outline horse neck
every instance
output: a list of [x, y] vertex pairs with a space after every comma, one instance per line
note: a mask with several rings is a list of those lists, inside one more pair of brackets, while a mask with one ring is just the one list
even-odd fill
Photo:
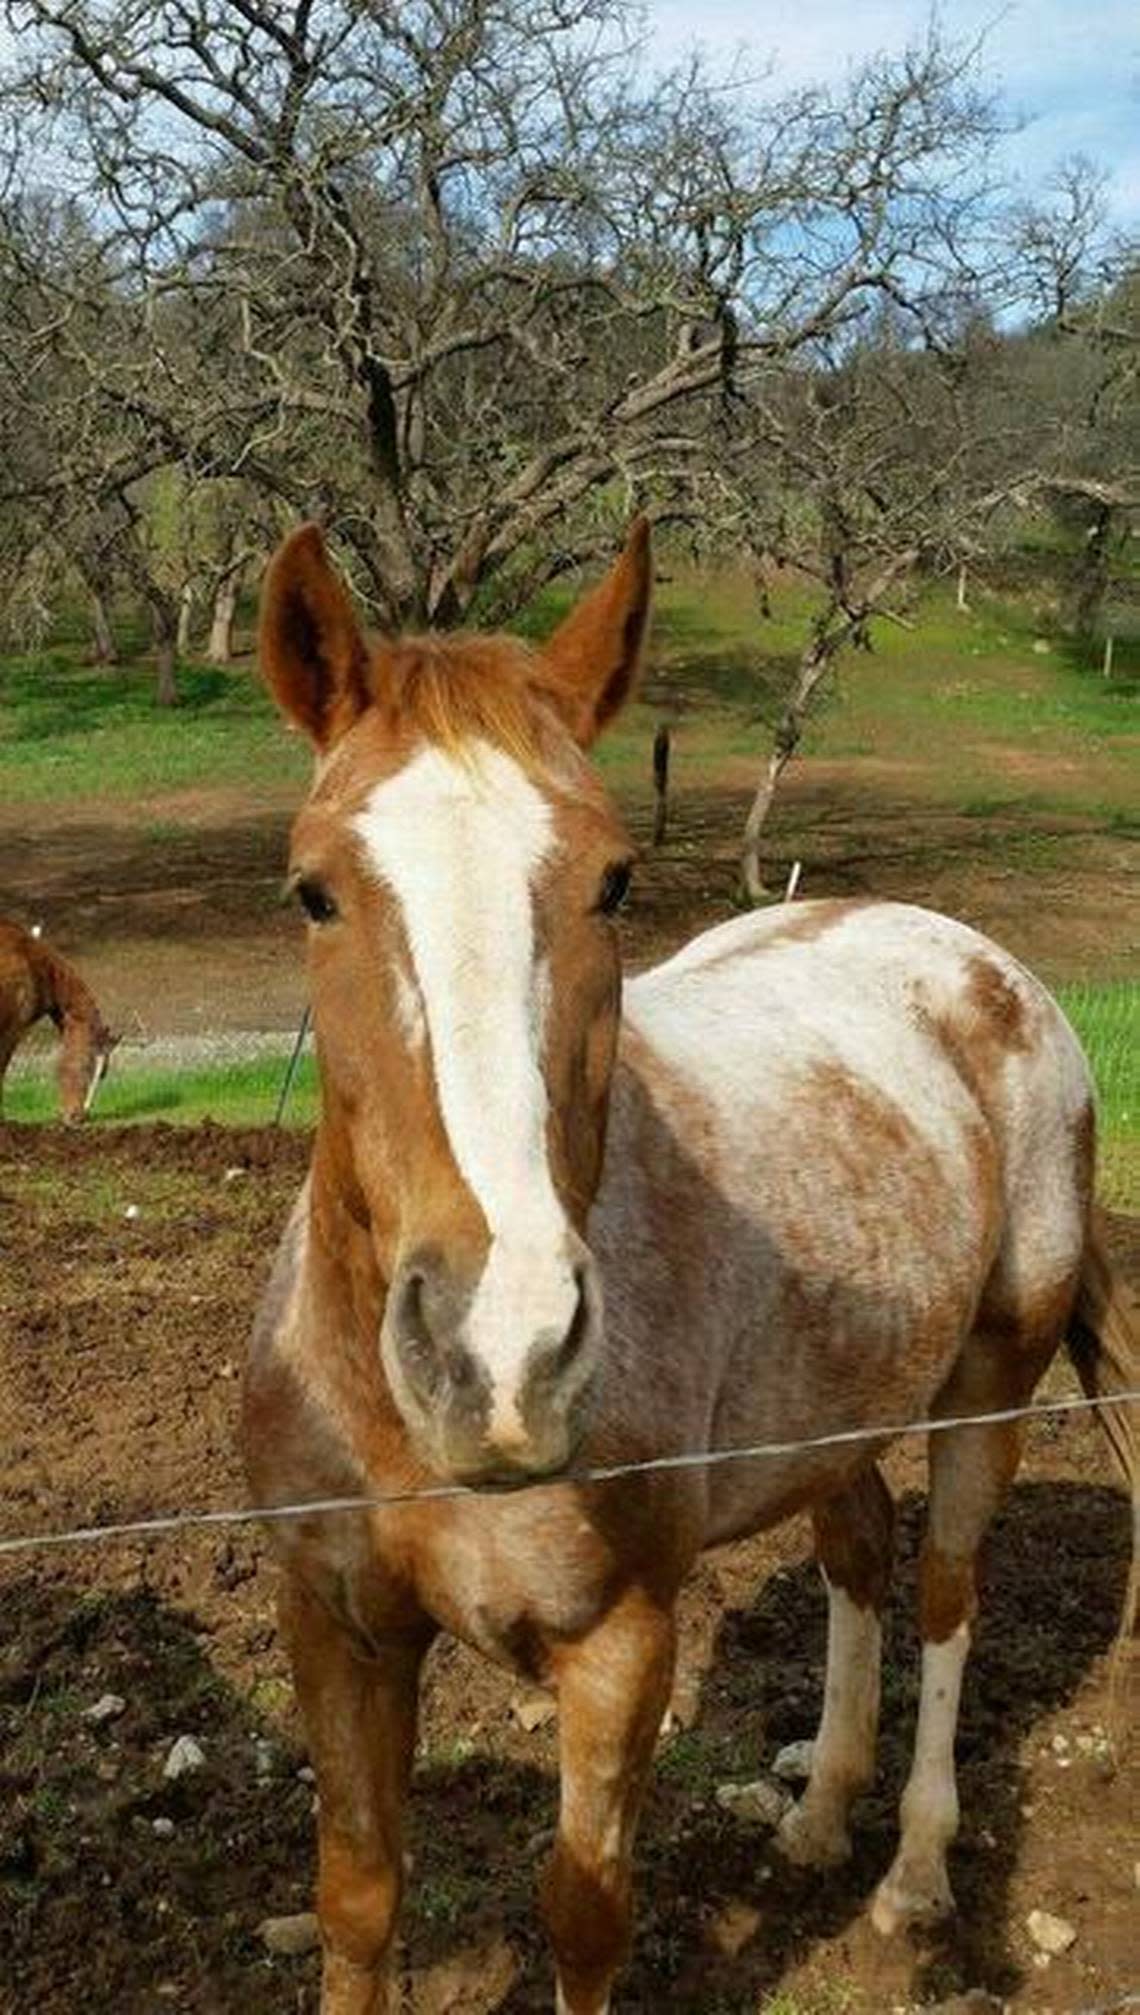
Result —
[[93, 994], [76, 970], [57, 954], [42, 949], [39, 964], [39, 978], [45, 994], [43, 1011], [49, 1014], [63, 1031], [66, 1040], [78, 1051], [85, 1043], [94, 1051], [105, 1037], [105, 1027]]
[[369, 1224], [360, 1221], [359, 1200], [353, 1194], [333, 1131], [323, 1119], [316, 1137], [309, 1181], [296, 1309], [295, 1346], [305, 1361], [305, 1378], [310, 1388], [320, 1393], [366, 1474], [403, 1486], [415, 1481], [421, 1468], [412, 1453], [406, 1429], [389, 1390], [380, 1359], [380, 1335], [387, 1285], [377, 1260]]
[[337, 1328], [350, 1355], [355, 1355], [357, 1347], [374, 1355], [388, 1289], [377, 1260], [370, 1230], [338, 1128], [325, 1117], [318, 1126], [311, 1165], [305, 1264], [310, 1286], [322, 1306], [334, 1308], [339, 1318]]

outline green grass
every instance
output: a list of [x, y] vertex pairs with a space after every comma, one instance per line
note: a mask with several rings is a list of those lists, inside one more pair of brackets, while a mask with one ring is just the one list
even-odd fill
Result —
[[[1100, 1188], [1105, 1201], [1116, 1207], [1140, 1209], [1140, 982], [1074, 982], [1059, 986], [1055, 992], [1089, 1059], [1097, 1087], [1100, 1135]], [[101, 1087], [95, 1109], [95, 1124], [160, 1120], [188, 1124], [207, 1119], [230, 1125], [263, 1125], [273, 1120], [288, 1061], [284, 1053], [249, 1061], [180, 1071], [150, 1068], [119, 1058]], [[56, 1118], [54, 1084], [46, 1069], [11, 1073], [5, 1091], [5, 1117], [21, 1122], [42, 1122]], [[316, 1066], [311, 1053], [303, 1055], [287, 1101], [283, 1123], [293, 1127], [312, 1125], [319, 1105]]]
[[[286, 1053], [242, 1062], [183, 1070], [154, 1068], [115, 1061], [96, 1098], [93, 1123], [167, 1122], [190, 1125], [207, 1119], [234, 1126], [256, 1126], [272, 1122], [286, 1071]], [[50, 1075], [28, 1071], [11, 1073], [5, 1087], [5, 1118], [20, 1122], [46, 1122], [58, 1117], [54, 1084]], [[284, 1123], [295, 1126], [312, 1124], [317, 1108], [316, 1066], [310, 1055], [301, 1060], [286, 1107]]]
[[[147, 799], [183, 791], [258, 783], [264, 779], [295, 778], [299, 790], [311, 767], [306, 743], [285, 731], [251, 665], [239, 669], [184, 665], [178, 674], [179, 706], [165, 711], [154, 704], [152, 671], [143, 665], [98, 669], [84, 665], [76, 652], [59, 649], [0, 660], [0, 799], [10, 802]], [[161, 845], [164, 824], [152, 822], [151, 837]]]
[[[810, 723], [805, 752], [836, 758], [872, 755], [917, 766], [919, 796], [1000, 806], [1081, 807], [1092, 789], [1106, 812], [1135, 815], [1136, 697], [1140, 690], [1140, 641], [1123, 639], [1109, 683], [1071, 640], [1045, 632], [1048, 654], [1033, 652], [1043, 630], [1029, 602], [978, 595], [970, 613], [959, 612], [945, 587], [926, 592], [907, 630], [884, 620], [872, 625], [874, 652], [847, 653]], [[310, 760], [302, 737], [286, 734], [249, 660], [229, 669], [187, 663], [178, 670], [178, 708], [164, 712], [153, 704], [153, 670], [145, 660], [114, 668], [88, 667], [74, 640], [0, 662], [0, 797], [10, 802], [154, 799], [188, 791], [305, 781]], [[599, 762], [614, 783], [646, 784], [652, 726], [665, 715], [678, 721], [689, 767], [761, 755], [791, 678], [815, 603], [808, 587], [784, 582], [772, 594], [770, 618], [762, 617], [751, 581], [731, 572], [711, 577], [682, 571], [660, 586], [645, 693], [600, 744]], [[569, 588], [546, 592], [516, 627], [537, 638], [549, 631], [571, 598]], [[1010, 750], [1057, 766], [1043, 779], [1010, 772]], [[161, 845], [162, 818], [145, 829]], [[1065, 774], [1065, 758], [1081, 759]]]
[[1058, 986], [1055, 994], [1081, 1042], [1090, 1063], [1097, 1088], [1099, 1138], [1099, 1189], [1104, 1201], [1112, 1206], [1140, 1212], [1140, 983], [1123, 981], [1096, 984], [1076, 982]]

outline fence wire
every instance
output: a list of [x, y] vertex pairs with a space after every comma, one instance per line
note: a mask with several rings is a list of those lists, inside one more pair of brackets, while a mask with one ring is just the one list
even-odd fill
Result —
[[102, 1544], [167, 1535], [188, 1530], [270, 1523], [366, 1511], [379, 1511], [418, 1503], [514, 1496], [530, 1491], [600, 1485], [631, 1476], [713, 1468], [736, 1462], [771, 1459], [865, 1443], [887, 1443], [908, 1436], [1032, 1420], [1140, 1402], [1139, 1388], [1097, 1398], [1076, 1395], [1022, 1407], [839, 1430], [801, 1439], [681, 1453], [570, 1470], [508, 1484], [467, 1485], [442, 1483], [389, 1493], [367, 1493], [273, 1505], [161, 1512], [143, 1518], [0, 1538], [0, 1556], [72, 1546]]

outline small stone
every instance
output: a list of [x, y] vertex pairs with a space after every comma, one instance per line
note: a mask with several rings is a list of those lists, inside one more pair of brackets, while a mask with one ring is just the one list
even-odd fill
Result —
[[254, 1738], [253, 1745], [255, 1764], [255, 1771], [258, 1782], [265, 1783], [271, 1780], [274, 1774], [274, 1752], [271, 1744], [265, 1738]]
[[519, 1724], [527, 1733], [533, 1732], [552, 1721], [556, 1715], [556, 1704], [549, 1696], [541, 1693], [514, 1699], [511, 1704], [512, 1713]]
[[159, 1816], [152, 1821], [152, 1830], [156, 1837], [163, 1839], [169, 1839], [173, 1837], [175, 1832], [175, 1824], [169, 1817]]
[[1042, 1910], [1034, 1910], [1028, 1914], [1026, 1922], [1031, 1938], [1040, 1951], [1051, 1957], [1063, 1954], [1075, 1943], [1078, 1934], [1075, 1928], [1064, 1919]]
[[747, 1784], [724, 1783], [716, 1788], [716, 1802], [742, 1824], [773, 1827], [777, 1825], [791, 1802], [789, 1795], [778, 1786], [764, 1779]]
[[188, 1773], [202, 1768], [207, 1760], [200, 1745], [192, 1736], [184, 1735], [177, 1738], [172, 1745], [163, 1767], [163, 1778], [167, 1781], [175, 1781]]
[[317, 1949], [321, 1940], [318, 1921], [314, 1913], [300, 1913], [295, 1915], [265, 1919], [258, 1927], [257, 1934], [268, 1951], [279, 1956], [298, 1957]]
[[116, 1718], [126, 1711], [126, 1702], [122, 1697], [112, 1693], [106, 1693], [85, 1710], [83, 1718], [97, 1725]]
[[1051, 1739], [1051, 1746], [1056, 1755], [1064, 1755], [1069, 1749], [1070, 1745], [1067, 1736], [1057, 1732]]
[[761, 1922], [761, 1913], [753, 1907], [739, 1900], [733, 1900], [722, 1909], [707, 1927], [706, 1936], [715, 1949], [730, 1958], [736, 1958], [755, 1935]]
[[125, 1220], [133, 1222], [139, 1218], [140, 1214], [140, 1207], [133, 1203], [126, 1206], [123, 1213]]
[[1002, 2003], [984, 1990], [974, 1989], [960, 1994], [956, 1994], [941, 2002], [924, 2008], [923, 2015], [1002, 2015]]
[[1052, 648], [1049, 642], [1043, 638], [1039, 638], [1034, 640], [1032, 647], [1034, 654], [1039, 655], [1046, 655], [1050, 653]]
[[231, 1165], [224, 1171], [224, 1183], [230, 1184], [243, 1178], [249, 1172], [243, 1165]]
[[300, 1781], [310, 1785], [315, 1784], [315, 1773], [309, 1765], [302, 1765], [297, 1769], [296, 1776]]
[[238, 1376], [237, 1367], [232, 1361], [227, 1359], [223, 1361], [219, 1368], [219, 1377], [230, 1381]]
[[807, 1739], [791, 1743], [780, 1749], [771, 1766], [774, 1775], [785, 1782], [795, 1783], [805, 1781], [810, 1777], [814, 1748], [814, 1741]]

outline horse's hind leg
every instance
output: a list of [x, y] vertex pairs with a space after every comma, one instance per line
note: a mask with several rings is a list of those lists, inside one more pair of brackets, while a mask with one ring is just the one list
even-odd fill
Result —
[[563, 1649], [557, 1657], [561, 1763], [561, 1804], [554, 1855], [542, 1887], [543, 1912], [556, 1959], [558, 2015], [606, 2015], [613, 1978], [626, 1953], [631, 1923], [631, 1856], [637, 1818], [672, 1680], [674, 1653], [673, 1615], [637, 1591], [630, 1591], [586, 1638]]
[[[876, 1892], [871, 1915], [876, 1928], [887, 1935], [904, 1924], [934, 1921], [954, 1909], [945, 1856], [958, 1827], [959, 1810], [954, 1763], [954, 1747], [963, 1674], [977, 1602], [976, 1563], [980, 1542], [1017, 1468], [1020, 1455], [1020, 1423], [948, 1428], [930, 1436], [929, 1525], [919, 1566], [919, 1615], [922, 1644], [921, 1691], [912, 1767], [900, 1806], [901, 1840], [893, 1865]], [[998, 1410], [1024, 1404], [1055, 1347], [1059, 1324], [1045, 1345], [1026, 1335], [1011, 1343], [1009, 1335], [976, 1332], [967, 1342], [954, 1375], [940, 1397], [939, 1411], [945, 1415]]]
[[893, 1547], [893, 1504], [878, 1469], [873, 1467], [813, 1511], [816, 1552], [826, 1582], [829, 1610], [827, 1660], [822, 1718], [813, 1747], [810, 1777], [805, 1793], [780, 1824], [779, 1845], [791, 1860], [803, 1865], [828, 1865], [845, 1859], [851, 1850], [847, 1816], [854, 1797], [871, 1782], [874, 1771], [880, 1693], [881, 1615], [889, 1587]]

